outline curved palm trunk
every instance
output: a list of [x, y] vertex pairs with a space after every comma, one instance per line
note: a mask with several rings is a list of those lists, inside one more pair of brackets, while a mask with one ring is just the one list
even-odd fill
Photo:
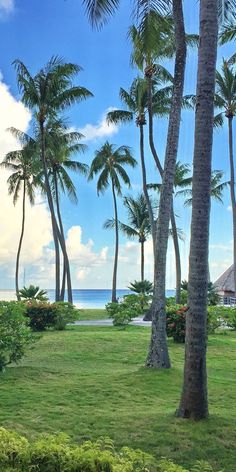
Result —
[[[147, 78], [148, 82], [148, 113], [149, 121], [149, 143], [152, 154], [161, 178], [163, 178], [163, 169], [156, 151], [153, 135], [153, 122], [152, 99], [152, 76], [146, 73]], [[181, 283], [181, 261], [180, 256], [179, 243], [177, 231], [175, 217], [173, 209], [173, 203], [172, 205], [171, 218], [171, 222], [173, 238], [175, 254], [176, 270], [176, 293], [175, 295], [177, 305], [180, 303]], [[149, 313], [145, 315], [145, 321], [148, 316], [151, 321], [152, 312], [155, 310], [153, 306]]]
[[172, 203], [171, 214], [171, 218], [172, 234], [174, 246], [175, 253], [176, 273], [176, 289], [175, 298], [176, 304], [180, 304], [181, 302], [181, 262], [179, 246], [178, 234], [176, 224], [173, 206], [173, 201]]
[[113, 270], [112, 291], [112, 301], [113, 303], [117, 303], [116, 289], [117, 289], [117, 274], [118, 260], [119, 240], [118, 218], [118, 216], [117, 205], [115, 191], [113, 180], [112, 182], [112, 189], [114, 206], [115, 224], [115, 247], [114, 266]]
[[198, 64], [197, 93], [195, 119], [195, 132], [192, 191], [193, 191], [190, 254], [189, 260], [190, 264], [188, 288], [189, 311], [186, 320], [186, 331], [184, 381], [178, 416], [186, 418], [199, 419], [207, 417], [208, 413], [206, 355], [206, 327], [207, 305], [208, 267], [209, 233], [211, 186], [211, 168], [214, 112], [215, 73], [216, 63], [218, 29], [217, 6], [216, 0], [201, 0], [200, 7], [200, 35]]
[[143, 283], [144, 279], [144, 242], [142, 239], [140, 243], [141, 245], [141, 280]]
[[[61, 235], [64, 241], [65, 246], [66, 246], [65, 241], [64, 231], [63, 226], [60, 209], [59, 200], [59, 194], [58, 190], [57, 177], [55, 171], [53, 171], [53, 173], [55, 189], [56, 202], [57, 214]], [[65, 295], [65, 285], [67, 272], [66, 271], [66, 265], [64, 257], [63, 259], [63, 267], [62, 284], [60, 294], [60, 301], [64, 301]]]
[[19, 266], [20, 256], [23, 238], [24, 234], [25, 220], [25, 207], [26, 187], [26, 183], [24, 179], [23, 190], [22, 210], [22, 224], [21, 231], [18, 248], [17, 253], [16, 261], [15, 280], [16, 292], [17, 300], [20, 300], [19, 289]]
[[47, 167], [45, 153], [45, 137], [44, 122], [40, 120], [40, 125], [41, 147], [41, 154], [45, 180], [47, 197], [50, 211], [53, 231], [53, 235], [55, 235], [55, 240], [58, 239], [62, 250], [66, 266], [67, 276], [68, 300], [69, 302], [73, 303], [72, 292], [69, 264], [68, 258], [64, 242], [59, 229], [57, 223], [54, 210], [53, 201], [51, 193], [49, 180], [48, 177]]
[[230, 168], [230, 186], [231, 202], [232, 206], [233, 226], [233, 252], [234, 274], [234, 291], [236, 295], [236, 208], [235, 187], [235, 174], [234, 167], [233, 146], [233, 134], [232, 129], [233, 117], [231, 114], [228, 118], [229, 141], [229, 146]]
[[157, 229], [155, 241], [154, 274], [154, 291], [153, 296], [155, 311], [152, 321], [152, 331], [150, 344], [146, 362], [146, 367], [165, 368], [169, 368], [170, 366], [166, 334], [165, 290], [166, 264], [166, 260], [169, 230], [169, 224], [171, 213], [174, 178], [178, 147], [181, 113], [184, 79], [186, 56], [186, 51], [184, 21], [183, 15], [182, 0], [173, 0], [173, 15], [175, 31], [176, 53], [173, 92], [172, 102], [169, 120], [165, 163], [161, 191]]

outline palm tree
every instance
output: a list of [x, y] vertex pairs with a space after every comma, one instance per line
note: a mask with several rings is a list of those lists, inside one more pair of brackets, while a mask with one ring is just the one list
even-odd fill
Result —
[[[211, 198], [217, 201], [218, 202], [223, 204], [223, 192], [228, 185], [230, 185], [228, 181], [223, 182], [222, 180], [224, 175], [223, 171], [218, 170], [214, 170], [212, 171], [211, 180]], [[178, 191], [176, 195], [181, 196], [187, 197], [187, 198], [184, 203], [185, 206], [192, 206], [192, 188], [188, 188]]]
[[138, 77], [132, 82], [129, 92], [122, 88], [120, 88], [120, 98], [126, 109], [124, 110], [115, 110], [108, 113], [107, 118], [108, 123], [127, 123], [134, 120], [139, 130], [139, 139], [140, 157], [142, 173], [143, 193], [147, 203], [153, 238], [155, 233], [155, 225], [153, 211], [147, 188], [146, 169], [144, 151], [144, 127], [146, 124], [147, 98], [147, 85], [145, 80]]
[[137, 163], [135, 159], [132, 156], [130, 148], [126, 146], [121, 146], [117, 148], [112, 144], [107, 142], [95, 153], [95, 157], [92, 162], [89, 174], [89, 180], [93, 179], [95, 175], [100, 174], [97, 183], [97, 194], [103, 193], [111, 184], [114, 207], [115, 231], [115, 251], [113, 275], [112, 286], [112, 303], [117, 301], [116, 293], [117, 281], [118, 252], [119, 246], [119, 230], [118, 215], [116, 194], [121, 195], [122, 194], [121, 185], [121, 181], [130, 188], [130, 180], [124, 166], [128, 166], [135, 167]]
[[[219, 41], [220, 45], [223, 45], [227, 43], [227, 42], [234, 41], [236, 40], [236, 26], [235, 15], [232, 15], [232, 17], [226, 21], [220, 30]], [[235, 52], [227, 62], [231, 65], [236, 63], [236, 53]]]
[[[78, 152], [80, 153], [85, 151], [86, 145], [82, 144], [79, 142], [83, 136], [82, 134], [75, 131], [68, 131], [62, 120], [51, 120], [47, 125], [45, 134], [46, 150], [46, 156], [48, 164], [48, 173], [53, 196], [55, 201], [58, 224], [65, 245], [66, 245], [61, 213], [60, 208], [60, 191], [67, 194], [72, 202], [76, 204], [78, 200], [75, 187], [68, 172], [74, 172], [87, 175], [88, 169], [88, 165], [71, 159], [71, 156]], [[63, 259], [63, 272], [60, 296], [60, 300], [64, 300], [66, 276], [66, 266], [65, 259]]]
[[[145, 280], [144, 279], [144, 246], [148, 236], [151, 234], [151, 226], [149, 217], [149, 213], [146, 200], [143, 194], [140, 194], [137, 198], [129, 197], [124, 197], [124, 205], [127, 209], [128, 219], [129, 224], [126, 224], [119, 221], [119, 229], [129, 238], [137, 238], [140, 244], [141, 254], [141, 281]], [[113, 219], [111, 220], [107, 220], [104, 224], [105, 228], [115, 228], [115, 220]]]
[[[198, 70], [195, 121], [194, 165], [192, 191], [192, 212], [188, 293], [189, 310], [186, 319], [186, 333], [184, 379], [181, 399], [177, 415], [184, 418], [199, 419], [207, 417], [208, 413], [206, 360], [206, 319], [208, 272], [209, 227], [210, 217], [211, 177], [212, 142], [213, 138], [214, 108], [215, 77], [216, 67], [218, 30], [218, 3], [214, 0], [200, 0], [200, 37], [198, 57]], [[223, 0], [219, 4], [225, 3]]]
[[[68, 301], [72, 303], [72, 292], [69, 262], [65, 244], [56, 219], [49, 179], [46, 155], [45, 130], [48, 120], [55, 116], [60, 112], [77, 102], [86, 99], [92, 95], [86, 88], [73, 85], [73, 79], [81, 70], [80, 66], [70, 63], [65, 63], [64, 60], [57, 56], [53, 56], [46, 65], [33, 77], [21, 60], [15, 60], [14, 63], [16, 69], [18, 85], [19, 89], [22, 93], [22, 102], [34, 112], [40, 133], [40, 146], [41, 158], [44, 174], [45, 185], [51, 217], [54, 241], [58, 240], [62, 250], [66, 266], [68, 295]], [[56, 278], [56, 299], [59, 300], [60, 296], [60, 288], [58, 284], [59, 277], [57, 273]]]
[[24, 145], [23, 149], [10, 152], [5, 156], [0, 166], [5, 168], [7, 170], [12, 172], [7, 181], [9, 194], [13, 196], [13, 203], [16, 204], [19, 198], [22, 189], [22, 217], [21, 230], [16, 259], [15, 279], [16, 295], [18, 300], [20, 300], [19, 285], [19, 269], [20, 257], [25, 227], [25, 217], [26, 211], [25, 207], [26, 203], [26, 197], [28, 197], [31, 204], [34, 204], [35, 191], [37, 171], [34, 167], [34, 161], [33, 161], [35, 150], [34, 142], [33, 141]]
[[25, 285], [19, 292], [20, 297], [26, 300], [31, 300], [44, 301], [48, 301], [48, 299], [46, 295], [47, 293], [47, 291], [39, 288], [39, 286], [30, 285], [29, 287], [25, 287]]
[[234, 158], [233, 151], [233, 120], [236, 114], [236, 75], [232, 67], [228, 63], [228, 62], [223, 59], [222, 72], [216, 71], [216, 83], [215, 106], [221, 110], [216, 118], [217, 122], [223, 123], [224, 117], [226, 117], [228, 122], [229, 155], [230, 173], [230, 190], [233, 221], [233, 233], [234, 249], [233, 253], [234, 269], [234, 275], [235, 293], [236, 291], [236, 206], [235, 183]]

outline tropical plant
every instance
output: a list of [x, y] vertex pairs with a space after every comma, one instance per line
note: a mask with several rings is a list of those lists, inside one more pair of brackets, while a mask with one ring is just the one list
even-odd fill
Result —
[[233, 251], [234, 273], [234, 280], [235, 294], [236, 292], [236, 206], [235, 183], [235, 177], [233, 147], [233, 120], [236, 114], [236, 75], [233, 68], [223, 59], [223, 63], [221, 73], [217, 70], [216, 75], [216, 84], [215, 105], [220, 111], [216, 117], [218, 124], [222, 124], [224, 120], [224, 117], [226, 117], [228, 124], [229, 161], [230, 169], [230, 190], [233, 224]]
[[[51, 118], [55, 118], [57, 114], [79, 101], [89, 98], [93, 95], [86, 88], [78, 86], [74, 86], [73, 79], [81, 70], [80, 66], [71, 63], [67, 63], [61, 58], [57, 56], [53, 56], [46, 65], [33, 77], [23, 62], [17, 59], [14, 63], [16, 69], [18, 85], [20, 92], [22, 92], [22, 102], [33, 111], [39, 128], [40, 138], [40, 152], [44, 175], [46, 193], [51, 216], [53, 234], [55, 243], [57, 240], [61, 247], [66, 266], [68, 297], [68, 301], [72, 303], [72, 291], [69, 262], [64, 240], [61, 234], [56, 218], [53, 202], [52, 192], [51, 192], [46, 153], [46, 145], [45, 130], [48, 122]], [[59, 265], [56, 263], [56, 300], [60, 299], [60, 282]]]
[[[81, 133], [74, 131], [69, 131], [62, 120], [50, 120], [47, 124], [45, 133], [46, 155], [48, 166], [48, 173], [53, 197], [55, 201], [57, 217], [59, 228], [66, 247], [64, 231], [60, 207], [60, 192], [67, 195], [73, 203], [77, 203], [78, 199], [77, 198], [76, 189], [72, 180], [68, 172], [75, 172], [87, 176], [88, 168], [87, 164], [82, 163], [72, 159], [72, 155], [86, 151], [86, 145], [79, 143], [83, 136]], [[64, 257], [63, 260], [63, 272], [60, 296], [60, 300], [63, 301], [65, 293], [66, 273], [66, 262]], [[45, 187], [43, 179], [43, 172], [38, 177], [42, 184], [42, 188], [45, 192]], [[60, 264], [59, 254], [58, 256], [58, 264]]]
[[136, 281], [136, 280], [129, 285], [128, 289], [136, 293], [140, 294], [140, 293], [144, 294], [148, 294], [152, 293], [153, 289], [153, 285], [152, 282], [149, 281], [145, 279], [146, 280]]
[[109, 303], [105, 306], [109, 317], [113, 319], [113, 325], [124, 329], [128, 324], [130, 324], [134, 317], [142, 313], [142, 304], [140, 303], [140, 299], [138, 295], [126, 295], [121, 302], [117, 303]]
[[130, 179], [124, 167], [127, 166], [135, 167], [137, 163], [132, 155], [131, 150], [128, 146], [121, 146], [117, 148], [112, 144], [106, 142], [100, 149], [95, 152], [95, 157], [92, 162], [89, 174], [89, 180], [93, 179], [93, 177], [99, 174], [97, 185], [97, 194], [103, 193], [111, 184], [113, 198], [114, 208], [115, 232], [115, 249], [114, 264], [112, 284], [112, 301], [114, 304], [117, 300], [116, 294], [117, 280], [118, 254], [119, 248], [119, 226], [117, 204], [117, 195], [122, 195], [121, 181], [130, 188]]
[[36, 181], [37, 171], [34, 165], [34, 159], [35, 149], [34, 142], [32, 141], [26, 143], [21, 150], [13, 151], [6, 154], [0, 166], [5, 168], [7, 170], [12, 172], [7, 181], [8, 185], [8, 191], [10, 195], [13, 195], [13, 203], [16, 204], [22, 190], [22, 216], [21, 231], [18, 246], [16, 259], [15, 280], [16, 295], [18, 300], [20, 299], [19, 292], [19, 269], [20, 257], [25, 227], [26, 205], [26, 197], [28, 197], [31, 204], [35, 203], [34, 202]]
[[18, 363], [25, 354], [25, 351], [32, 346], [36, 339], [32, 334], [31, 330], [28, 326], [28, 324], [24, 315], [26, 310], [24, 304], [19, 302], [0, 302], [0, 372], [4, 371], [6, 366], [14, 362]]
[[218, 2], [214, 0], [200, 0], [200, 38], [198, 56], [198, 69], [196, 103], [195, 120], [195, 126], [193, 186], [192, 216], [191, 229], [189, 280], [188, 300], [189, 308], [186, 324], [186, 335], [184, 377], [183, 388], [178, 413], [180, 417], [195, 419], [201, 419], [208, 416], [206, 359], [207, 292], [208, 270], [209, 228], [210, 216], [211, 178], [212, 143], [213, 139], [215, 81], [217, 50], [218, 28], [218, 13], [222, 13], [222, 6], [235, 7], [234, 2], [222, 0]]
[[22, 298], [25, 300], [30, 300], [47, 301], [48, 299], [46, 295], [47, 293], [47, 291], [39, 288], [39, 286], [30, 285], [29, 287], [25, 287], [25, 286], [20, 290], [19, 291], [20, 298]]
[[[127, 210], [128, 222], [130, 224], [126, 224], [119, 221], [119, 228], [121, 232], [129, 238], [137, 238], [141, 246], [141, 280], [144, 280], [144, 246], [147, 239], [151, 232], [151, 228], [148, 209], [147, 203], [145, 198], [143, 194], [140, 194], [138, 197], [134, 198], [130, 196], [128, 197], [124, 197], [124, 205]], [[115, 219], [111, 219], [105, 221], [104, 226], [106, 228], [115, 228]]]

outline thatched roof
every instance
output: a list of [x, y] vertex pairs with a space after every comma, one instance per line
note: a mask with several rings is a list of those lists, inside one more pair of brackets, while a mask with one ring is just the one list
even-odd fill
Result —
[[231, 292], [235, 292], [234, 283], [234, 273], [233, 271], [234, 265], [232, 265], [215, 281], [214, 285], [217, 290], [218, 291]]

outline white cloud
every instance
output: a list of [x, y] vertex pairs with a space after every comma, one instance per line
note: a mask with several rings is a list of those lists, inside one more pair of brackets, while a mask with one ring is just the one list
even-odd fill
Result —
[[5, 13], [7, 13], [8, 14], [13, 12], [15, 7], [14, 0], [0, 0], [0, 14]]
[[78, 131], [81, 133], [85, 136], [85, 141], [92, 141], [97, 139], [106, 137], [111, 136], [117, 133], [118, 131], [118, 126], [115, 124], [108, 124], [106, 120], [106, 116], [108, 112], [114, 110], [114, 108], [113, 107], [109, 107], [104, 113], [98, 123], [94, 125], [92, 124], [86, 124], [82, 129], [81, 127]]
[[232, 206], [230, 205], [228, 206], [227, 207], [227, 211], [232, 212]]

